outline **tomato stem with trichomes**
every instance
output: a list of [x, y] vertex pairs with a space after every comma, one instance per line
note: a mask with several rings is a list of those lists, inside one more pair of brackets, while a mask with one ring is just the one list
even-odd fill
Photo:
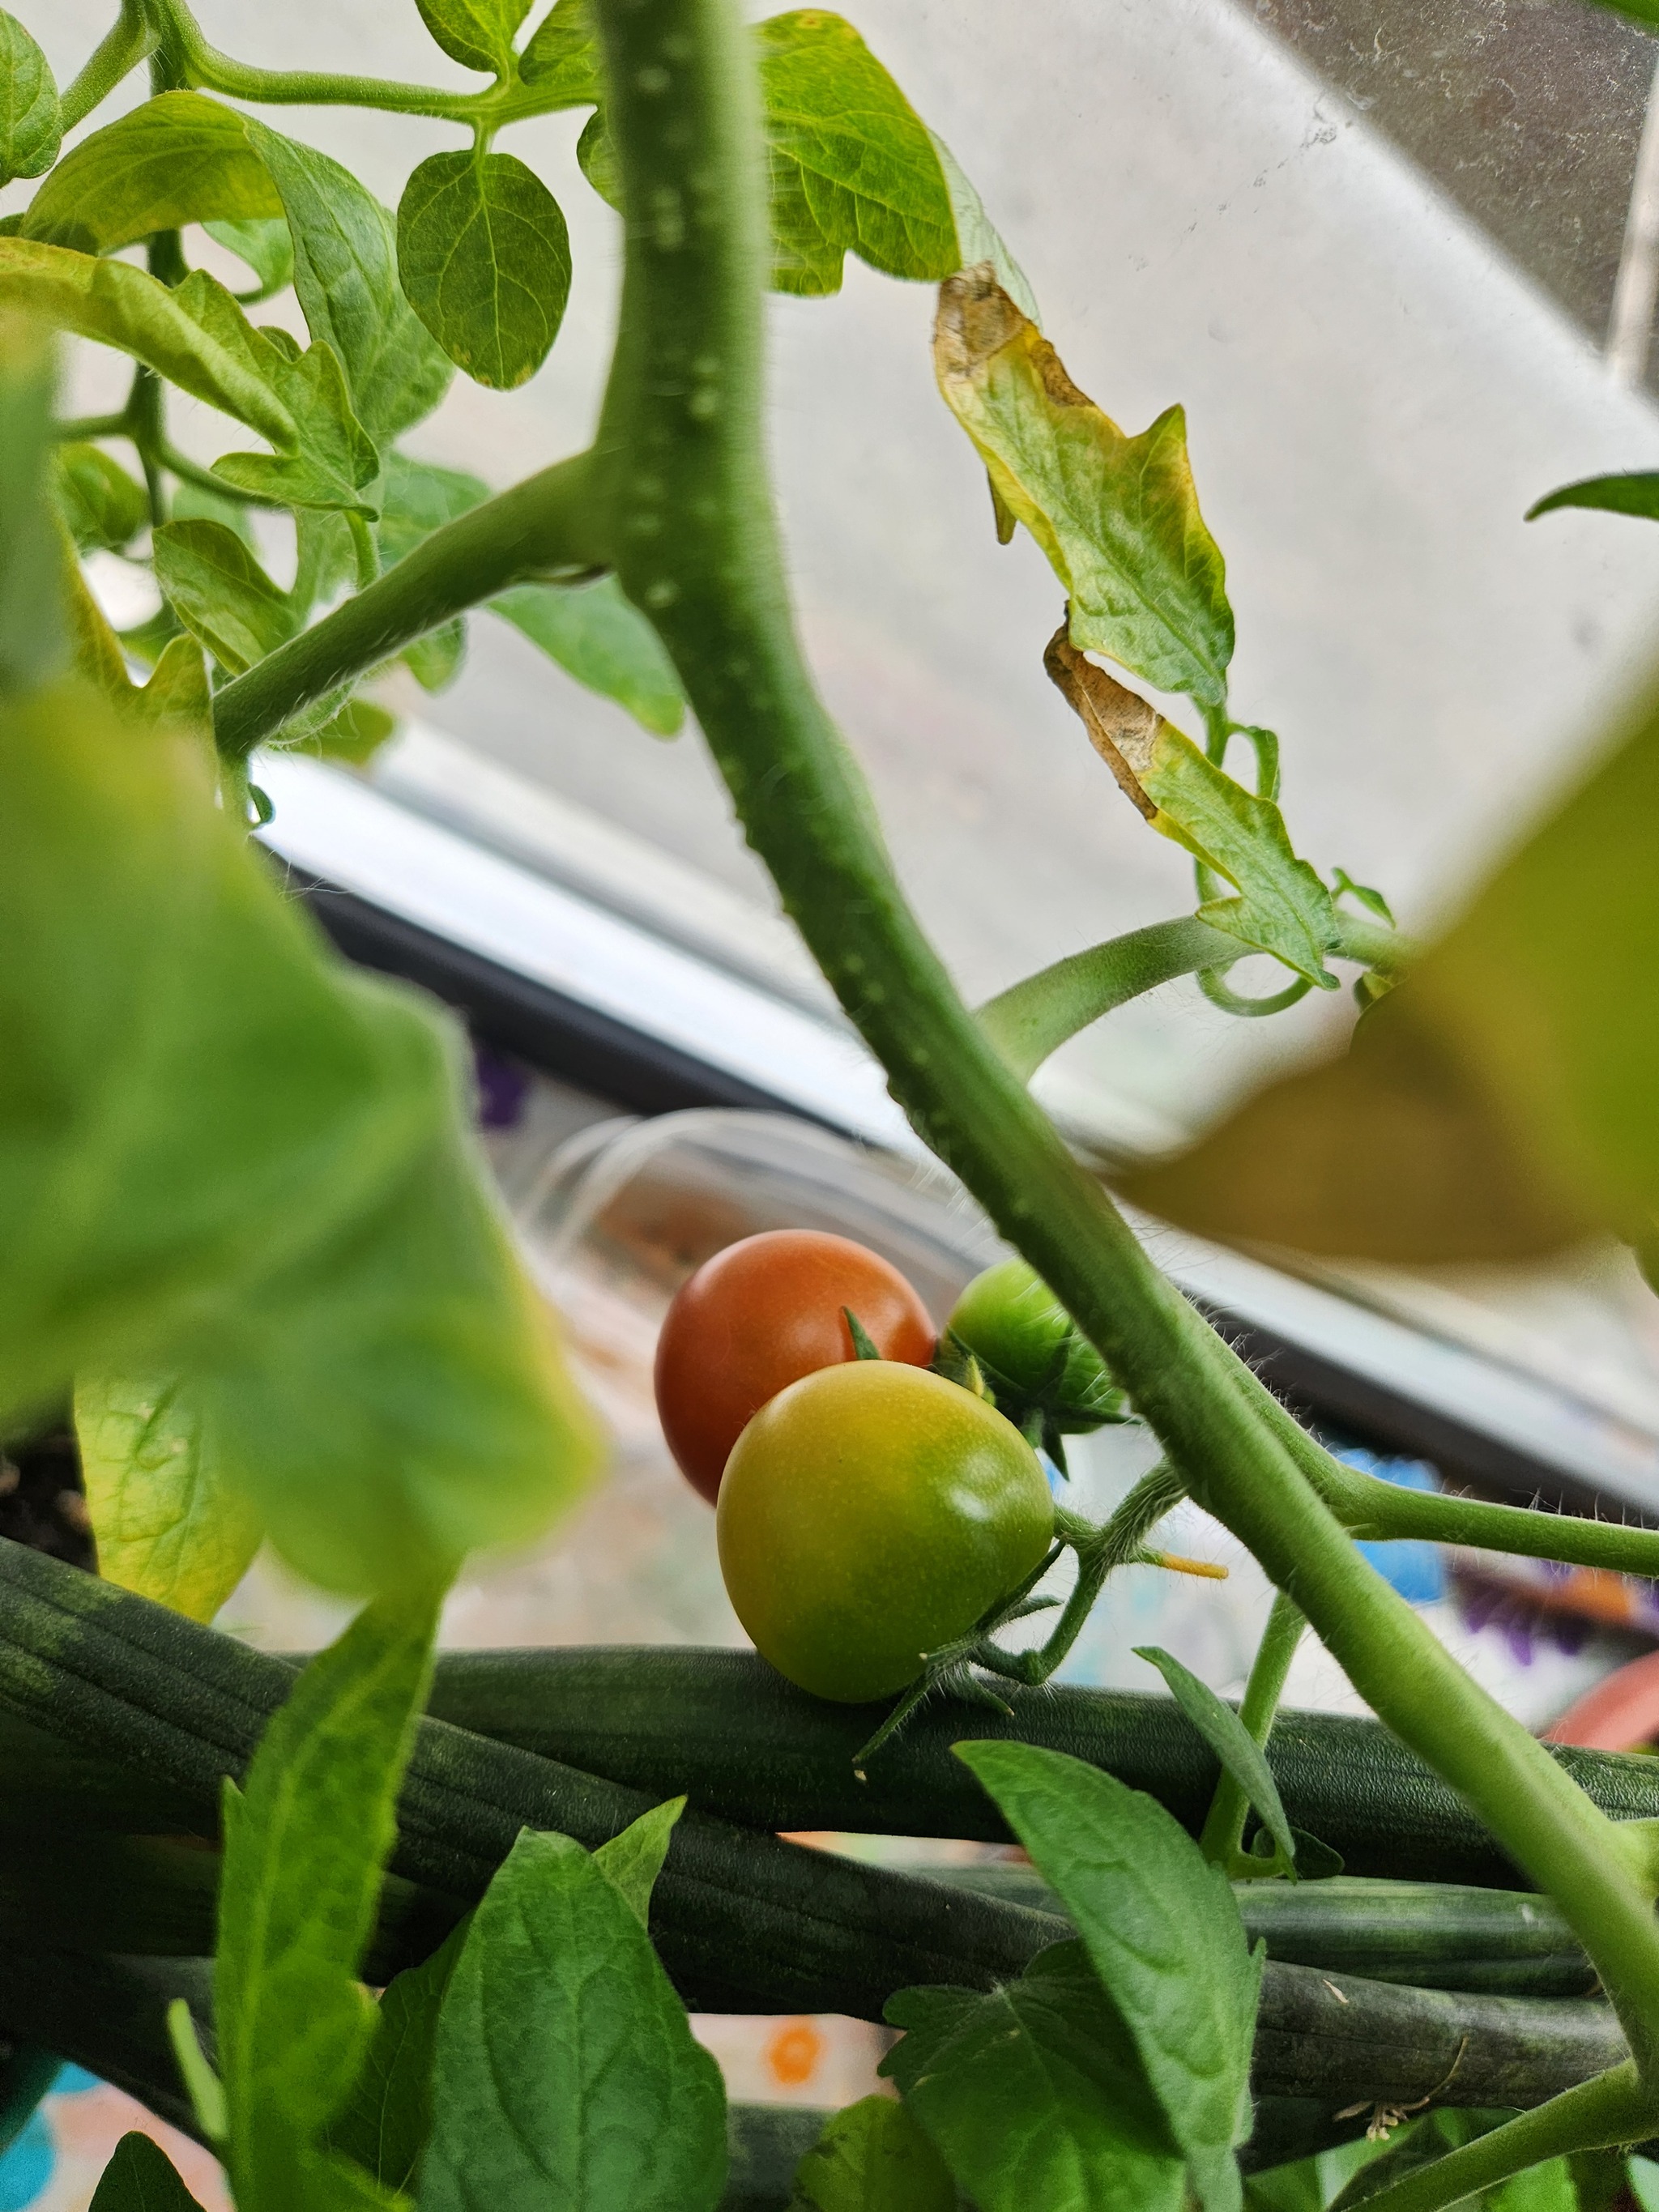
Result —
[[[1242, 1726], [1259, 1747], [1266, 1747], [1291, 1665], [1306, 1624], [1299, 1608], [1282, 1592], [1276, 1591], [1238, 1712]], [[1243, 1838], [1250, 1802], [1242, 1784], [1230, 1771], [1222, 1771], [1200, 1839], [1200, 1847], [1212, 1862], [1230, 1869], [1243, 1854]]]

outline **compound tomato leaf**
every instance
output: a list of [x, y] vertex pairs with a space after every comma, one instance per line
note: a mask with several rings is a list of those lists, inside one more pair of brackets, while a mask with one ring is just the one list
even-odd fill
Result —
[[1644, 1004], [1659, 954], [1659, 881], [1650, 859], [1659, 808], [1659, 688], [1651, 687], [1589, 779], [1481, 889], [1454, 924], [1361, 1020], [1346, 1052], [1258, 1091], [1188, 1152], [1126, 1176], [1122, 1187], [1139, 1206], [1209, 1235], [1271, 1241], [1296, 1249], [1411, 1264], [1535, 1257], [1607, 1232], [1640, 1243], [1659, 1214], [1659, 1030], [1632, 1012]]
[[840, 289], [843, 253], [851, 250], [875, 269], [898, 277], [927, 280], [945, 276], [962, 264], [951, 192], [933, 139], [901, 91], [851, 25], [824, 9], [803, 9], [779, 15], [756, 27], [772, 192], [775, 289], [817, 296]]
[[506, 619], [586, 687], [621, 704], [648, 732], [671, 738], [683, 726], [685, 697], [672, 664], [654, 629], [627, 597], [613, 575], [589, 584], [571, 586], [534, 584], [516, 586], [487, 603], [490, 610]]
[[55, 448], [56, 486], [58, 505], [79, 552], [100, 549], [118, 551], [126, 547], [150, 520], [145, 489], [99, 446], [73, 441]]
[[440, 2010], [470, 1924], [469, 1916], [428, 1959], [396, 1976], [382, 1996], [368, 2052], [349, 2098], [326, 2130], [327, 2144], [333, 2153], [351, 2160], [389, 2189], [411, 2191], [431, 2124], [434, 2056]]
[[356, 1978], [374, 1922], [382, 1874], [396, 1834], [394, 1806], [429, 1679], [440, 1593], [434, 1588], [377, 1601], [305, 1669], [265, 1731], [240, 1789], [226, 1784], [214, 2009], [228, 2124], [223, 2151], [241, 2212], [289, 2212], [298, 2203], [395, 2202], [368, 2181], [344, 2186], [346, 2170], [320, 2143], [356, 2082], [375, 2028], [375, 2006]]
[[154, 566], [157, 582], [181, 623], [230, 675], [240, 674], [287, 641], [299, 626], [287, 598], [267, 575], [244, 540], [221, 522], [200, 520], [164, 524], [153, 533]]
[[105, 2168], [91, 2202], [88, 2212], [203, 2212], [199, 2204], [160, 2145], [148, 2136], [135, 2130], [122, 2136]]
[[726, 2164], [725, 2095], [718, 2064], [699, 2045], [632, 1905], [589, 1856], [568, 1837], [525, 1831], [475, 1912], [440, 2015], [434, 2081], [434, 2121], [419, 2181], [421, 2212], [474, 2212], [504, 2205], [552, 2203], [571, 2212], [709, 2212], [720, 2199]]
[[572, 274], [568, 230], [556, 201], [528, 166], [510, 155], [458, 152], [431, 155], [411, 173], [397, 215], [398, 268], [404, 290], [421, 320], [453, 362], [477, 382], [493, 389], [514, 389], [535, 373], [554, 343], [568, 303]]
[[1276, 1845], [1280, 1863], [1293, 1877], [1297, 1845], [1264, 1753], [1247, 1730], [1237, 1712], [1170, 1654], [1157, 1647], [1137, 1647], [1135, 1655], [1158, 1668], [1178, 1706], [1214, 1753], [1223, 1768], [1243, 1792]]
[[1068, 1942], [1041, 1953], [1020, 1979], [990, 1992], [930, 1987], [902, 1991], [887, 2004], [886, 2018], [906, 2033], [883, 2063], [963, 2191], [985, 2212], [1113, 2212], [1131, 2204], [1139, 2212], [1180, 2212], [1188, 2185], [1184, 2161], [1164, 2124], [1129, 2032], [1101, 1988], [1081, 1944]]
[[538, 106], [546, 102], [552, 107], [598, 104], [601, 96], [601, 80], [586, 0], [559, 0], [529, 39], [520, 58], [519, 71], [524, 83], [536, 87]]
[[985, 462], [1000, 507], [1027, 527], [1067, 590], [1070, 641], [1079, 650], [1100, 650], [1160, 690], [1187, 694], [1208, 714], [1223, 707], [1235, 636], [1222, 556], [1200, 514], [1188, 457], [1183, 410], [1171, 407], [1139, 436], [1128, 437], [1072, 382], [1054, 350], [986, 265], [952, 276], [942, 286], [933, 342], [939, 390]]
[[0, 9], [0, 185], [41, 175], [57, 161], [61, 137], [60, 109], [55, 82], [44, 53], [27, 29], [10, 14]]
[[353, 412], [372, 440], [382, 444], [431, 411], [443, 395], [453, 373], [448, 360], [422, 325], [404, 295], [398, 277], [395, 224], [390, 213], [340, 163], [251, 118], [242, 118], [249, 143], [263, 161], [278, 192], [290, 232], [295, 259], [294, 284], [313, 339], [332, 349], [344, 371]]
[[987, 1790], [1073, 1922], [1103, 1990], [1123, 2021], [1170, 2133], [1208, 2212], [1237, 2212], [1242, 2191], [1233, 2148], [1249, 2130], [1249, 2071], [1262, 1960], [1249, 1948], [1224, 1875], [1206, 1861], [1174, 1818], [1154, 1800], [1070, 1756], [1019, 1743], [969, 1742], [954, 1748]]
[[1200, 908], [1200, 920], [1254, 949], [1269, 951], [1314, 982], [1334, 989], [1338, 980], [1324, 966], [1324, 956], [1337, 944], [1338, 927], [1331, 893], [1311, 866], [1296, 856], [1278, 805], [1248, 791], [1151, 706], [1078, 651], [1062, 624], [1045, 650], [1045, 666], [1123, 791], [1154, 830], [1177, 842], [1239, 888], [1242, 898], [1212, 902]]
[[464, 66], [492, 76], [504, 76], [512, 70], [514, 37], [529, 9], [530, 0], [416, 0], [422, 20], [441, 50]]
[[25, 214], [20, 235], [94, 255], [115, 252], [159, 230], [181, 228], [192, 222], [282, 218], [283, 206], [264, 163], [249, 144], [242, 115], [195, 91], [161, 93], [81, 141], [47, 178]]
[[1648, 519], [1659, 519], [1659, 471], [1633, 471], [1603, 476], [1570, 483], [1542, 497], [1528, 512], [1525, 519], [1530, 520], [1555, 511], [1572, 507], [1602, 510]]
[[175, 1377], [112, 1377], [84, 1375], [76, 1379], [75, 1422], [101, 1576], [199, 1621], [210, 1622], [250, 1565], [260, 1541], [261, 1528], [251, 1508], [204, 1447], [199, 1416]]
[[594, 1862], [625, 1899], [643, 1927], [647, 1923], [652, 1892], [665, 1857], [673, 1829], [686, 1805], [683, 1796], [653, 1808], [594, 1852]]
[[951, 2172], [908, 2107], [888, 2097], [872, 2094], [834, 2114], [796, 2171], [789, 2212], [954, 2212], [958, 2200]]

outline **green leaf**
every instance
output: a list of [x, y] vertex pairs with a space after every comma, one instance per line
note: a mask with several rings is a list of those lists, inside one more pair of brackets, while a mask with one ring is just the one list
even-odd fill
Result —
[[988, 466], [996, 499], [1032, 534], [1067, 591], [1070, 643], [1080, 650], [1100, 650], [1160, 690], [1187, 694], [1208, 714], [1224, 705], [1235, 633], [1222, 556], [1200, 512], [1187, 453], [1183, 411], [1171, 407], [1139, 436], [1128, 437], [1074, 386], [1052, 347], [985, 267], [951, 277], [942, 289], [933, 344], [940, 391]]
[[55, 450], [58, 500], [77, 550], [83, 552], [97, 548], [118, 551], [126, 547], [150, 520], [146, 490], [97, 445], [76, 441], [58, 445]]
[[908, 2108], [888, 2097], [872, 2094], [832, 2116], [796, 2172], [790, 2212], [955, 2212], [957, 2195], [949, 2170]]
[[412, 172], [397, 215], [398, 270], [410, 305], [449, 357], [477, 382], [495, 389], [513, 389], [527, 380], [543, 362], [556, 335], [568, 300], [572, 272], [568, 232], [558, 204], [534, 173], [513, 155], [453, 151], [430, 155]]
[[1360, 1021], [1347, 1054], [1286, 1078], [1249, 1099], [1189, 1152], [1123, 1179], [1139, 1205], [1207, 1234], [1272, 1241], [1304, 1251], [1372, 1256], [1401, 1264], [1530, 1258], [1607, 1231], [1640, 1245], [1659, 1216], [1659, 1027], [1641, 1017], [1659, 961], [1659, 877], [1651, 862], [1659, 828], [1659, 690], [1650, 688], [1587, 781], [1477, 894], [1462, 916]]
[[396, 1977], [381, 1997], [372, 2039], [350, 2097], [326, 2130], [328, 2146], [336, 2154], [352, 2160], [388, 2188], [411, 2191], [431, 2124], [434, 2056], [441, 2008], [470, 1925], [469, 1916], [428, 1959]]
[[431, 411], [443, 395], [452, 375], [451, 365], [415, 316], [398, 284], [394, 219], [345, 168], [322, 154], [246, 117], [247, 141], [263, 160], [280, 197], [292, 236], [295, 289], [313, 339], [332, 348], [344, 370], [354, 412], [373, 440], [383, 443]]
[[284, 291], [293, 282], [294, 255], [291, 234], [285, 216], [240, 220], [206, 221], [203, 227], [216, 241], [244, 260], [258, 281], [254, 294], [238, 295], [240, 305], [256, 305]]
[[962, 265], [951, 193], [933, 140], [896, 84], [849, 23], [826, 10], [803, 9], [780, 15], [756, 27], [771, 184], [775, 289], [816, 297], [840, 289], [843, 253], [850, 250], [877, 270], [898, 277], [937, 281]]
[[652, 1892], [665, 1857], [673, 1829], [686, 1805], [684, 1796], [667, 1801], [643, 1814], [593, 1854], [595, 1863], [628, 1902], [643, 1928], [647, 1924]]
[[532, 584], [515, 587], [487, 603], [581, 684], [624, 707], [646, 730], [664, 738], [676, 733], [684, 721], [685, 699], [672, 662], [651, 624], [629, 600], [615, 577], [608, 576], [591, 584], [574, 586]]
[[961, 2188], [986, 2212], [1181, 2212], [1188, 2180], [1182, 2156], [1164, 2125], [1131, 2036], [1100, 1986], [1080, 1943], [1064, 1943], [1042, 1953], [1018, 1980], [989, 1992], [935, 1988], [903, 1990], [889, 2002], [885, 2016], [906, 2033], [882, 2064], [945, 2158]]
[[1200, 920], [1255, 949], [1271, 952], [1312, 981], [1334, 989], [1338, 979], [1325, 968], [1324, 957], [1337, 943], [1338, 929], [1331, 894], [1311, 866], [1296, 856], [1278, 805], [1246, 790], [1139, 696], [1076, 650], [1062, 625], [1045, 651], [1045, 666], [1123, 791], [1153, 829], [1182, 846], [1240, 889], [1242, 898], [1209, 902], [1200, 909]]
[[14, 317], [0, 321], [0, 696], [40, 685], [64, 669], [73, 644], [62, 591], [65, 572], [70, 569], [83, 592], [84, 586], [49, 497], [50, 430], [54, 410], [55, 380], [51, 347], [39, 327]]
[[157, 582], [182, 623], [231, 675], [240, 674], [287, 641], [298, 626], [288, 599], [265, 574], [245, 541], [223, 525], [209, 520], [166, 524], [154, 532], [154, 563]]
[[430, 693], [441, 692], [456, 679], [465, 662], [467, 647], [467, 632], [465, 620], [459, 618], [422, 637], [404, 650], [400, 658], [422, 687]]
[[264, 1735], [240, 1791], [227, 1784], [214, 2010], [228, 2121], [225, 2148], [240, 2212], [285, 2212], [307, 2203], [306, 2178], [332, 2162], [318, 2141], [351, 2091], [374, 2030], [375, 2008], [356, 1977], [374, 1919], [381, 1876], [395, 1837], [394, 1805], [428, 1680], [440, 1595], [434, 1590], [368, 1607], [337, 1643], [307, 1666]]
[[75, 1421], [100, 1573], [105, 1578], [203, 1622], [210, 1622], [250, 1565], [262, 1534], [247, 1504], [204, 1449], [199, 1424], [173, 1380], [155, 1377], [113, 1379], [82, 1376], [75, 1385]]
[[398, 726], [397, 717], [385, 708], [371, 701], [355, 696], [317, 727], [295, 739], [295, 749], [322, 757], [341, 760], [356, 767], [365, 764], [395, 732]]
[[114, 252], [160, 230], [181, 228], [192, 222], [282, 218], [283, 203], [261, 159], [248, 143], [243, 116], [195, 91], [163, 92], [83, 139], [68, 154], [37, 192], [25, 216], [21, 235], [94, 255]]
[[1263, 1753], [1243, 1726], [1237, 1711], [1169, 1653], [1158, 1647], [1136, 1647], [1135, 1655], [1158, 1668], [1176, 1704], [1216, 1755], [1224, 1771], [1238, 1784], [1273, 1839], [1284, 1870], [1295, 1876], [1296, 1844], [1279, 1795]]
[[1559, 509], [1575, 507], [1602, 510], [1648, 519], [1659, 519], [1659, 471], [1636, 471], [1603, 476], [1573, 483], [1555, 490], [1535, 502], [1524, 518], [1530, 520]]
[[966, 270], [988, 264], [998, 284], [1033, 325], [1040, 325], [1041, 319], [1036, 298], [1025, 274], [988, 218], [979, 195], [944, 141], [930, 131], [929, 135], [947, 184], [957, 239], [958, 266]]
[[1629, 2157], [1627, 2171], [1631, 2191], [1642, 2212], [1659, 2212], [1659, 2163], [1633, 2154]]
[[1350, 896], [1391, 927], [1395, 926], [1395, 918], [1386, 897], [1378, 889], [1356, 882], [1345, 868], [1338, 866], [1332, 871], [1332, 887], [1334, 897]]
[[430, 34], [444, 52], [464, 66], [493, 76], [506, 76], [512, 70], [514, 40], [529, 9], [530, 0], [417, 0], [420, 14]]
[[619, 213], [623, 207], [621, 171], [602, 108], [591, 116], [579, 137], [577, 149], [579, 164], [587, 181], [604, 201]]
[[10, 14], [0, 9], [0, 185], [42, 174], [57, 161], [60, 140], [60, 111], [55, 81], [44, 54], [27, 29]]
[[133, 2130], [122, 2137], [106, 2167], [91, 2201], [89, 2212], [201, 2212], [201, 2208], [159, 2144], [145, 2135]]
[[210, 690], [204, 658], [198, 641], [185, 634], [172, 636], [155, 657], [149, 680], [127, 702], [133, 718], [153, 726], [170, 722], [191, 731], [205, 748], [211, 744], [212, 714]]
[[1146, 2074], [1204, 2203], [1214, 2212], [1238, 2206], [1241, 2191], [1232, 2148], [1249, 2130], [1249, 2070], [1263, 1953], [1250, 1954], [1225, 1877], [1209, 1864], [1166, 1809], [1109, 1775], [1069, 1756], [1018, 1743], [959, 1743], [955, 1751], [983, 1784], [1075, 1924], [1101, 1984], [1125, 2021]]
[[552, 108], [598, 103], [602, 95], [599, 63], [588, 14], [588, 0], [557, 0], [523, 49], [518, 67], [522, 82], [536, 88], [538, 106]]
[[420, 2179], [421, 2212], [477, 2212], [484, 2206], [548, 2204], [565, 2212], [711, 2212], [721, 2196], [726, 2165], [725, 2098], [718, 2065], [692, 2037], [689, 2021], [629, 1902], [589, 1856], [567, 1837], [524, 1832], [477, 1910], [440, 2017], [434, 2084], [435, 2118]]
[[383, 500], [378, 536], [383, 565], [388, 568], [402, 559], [435, 530], [459, 517], [489, 496], [489, 488], [483, 480], [471, 474], [414, 460], [394, 450], [386, 456]]

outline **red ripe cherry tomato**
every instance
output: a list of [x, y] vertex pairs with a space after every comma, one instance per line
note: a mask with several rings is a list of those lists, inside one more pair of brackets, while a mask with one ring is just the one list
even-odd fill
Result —
[[702, 1266], [680, 1289], [664, 1322], [655, 1358], [655, 1395], [664, 1432], [676, 1461], [696, 1488], [713, 1504], [733, 1444], [754, 1413], [785, 1387], [807, 1375], [856, 1356], [842, 1309], [850, 1310], [885, 1360], [926, 1367], [934, 1350], [936, 1331], [915, 1290], [885, 1259], [849, 1239], [817, 1231], [781, 1231], [761, 1233], [729, 1246]]

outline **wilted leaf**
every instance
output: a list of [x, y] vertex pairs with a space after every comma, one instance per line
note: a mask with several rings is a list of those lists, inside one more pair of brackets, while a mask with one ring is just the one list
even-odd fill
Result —
[[0, 185], [44, 173], [58, 157], [60, 138], [59, 102], [52, 71], [38, 44], [15, 16], [0, 9]]
[[889, 2097], [872, 2094], [832, 2116], [797, 2170], [789, 2212], [956, 2212], [957, 2195], [950, 2171], [908, 2109]]
[[94, 255], [113, 252], [160, 230], [180, 228], [192, 222], [283, 217], [283, 203], [262, 161], [249, 145], [241, 114], [192, 90], [162, 93], [82, 140], [53, 171], [27, 210], [21, 235]]
[[1139, 436], [1127, 437], [1072, 382], [1054, 350], [985, 266], [951, 276], [941, 289], [933, 352], [940, 390], [987, 465], [996, 498], [1039, 544], [1068, 592], [1070, 642], [1080, 650], [1099, 650], [1160, 689], [1188, 694], [1208, 714], [1224, 704], [1235, 635], [1222, 556], [1201, 516], [1188, 459], [1183, 410], [1171, 407]]
[[455, 151], [431, 155], [413, 171], [400, 204], [398, 219], [398, 269], [404, 293], [423, 324], [451, 358], [480, 385], [505, 391], [520, 385], [541, 365], [556, 335], [568, 303], [572, 272], [567, 228], [557, 203], [533, 172], [511, 155]]
[[1603, 1231], [1639, 1243], [1659, 1212], [1659, 1027], [1644, 1017], [1659, 965], [1659, 693], [1650, 691], [1602, 766], [1477, 895], [1462, 918], [1361, 1020], [1347, 1053], [1261, 1091], [1187, 1154], [1129, 1176], [1122, 1186], [1138, 1205], [1206, 1234], [1267, 1241], [1315, 1253], [1370, 1256], [1403, 1264], [1536, 1256]]
[[625, 708], [646, 729], [659, 736], [672, 736], [684, 723], [684, 696], [672, 665], [654, 629], [628, 599], [614, 576], [577, 586], [526, 585], [514, 587], [487, 603], [580, 683]]
[[105, 1578], [203, 1622], [211, 1620], [247, 1569], [261, 1539], [258, 1520], [204, 1448], [199, 1417], [175, 1377], [112, 1378], [82, 1376], [76, 1382], [75, 1419], [100, 1570]]
[[66, 524], [79, 551], [100, 548], [119, 552], [150, 520], [146, 490], [98, 446], [78, 441], [61, 444], [55, 448], [58, 497]]
[[530, 0], [416, 0], [422, 19], [441, 51], [465, 66], [489, 75], [504, 75], [512, 66], [514, 39], [529, 9]]
[[1637, 471], [1599, 477], [1571, 483], [1540, 499], [1527, 513], [1528, 520], [1566, 507], [1598, 509], [1649, 519], [1659, 519], [1659, 471]]
[[288, 599], [265, 573], [245, 542], [223, 525], [207, 520], [166, 524], [153, 534], [155, 579], [182, 623], [231, 675], [241, 673], [288, 640], [298, 625]]
[[1121, 788], [1153, 829], [1182, 845], [1239, 889], [1242, 899], [1212, 902], [1200, 909], [1201, 921], [1254, 948], [1271, 952], [1314, 982], [1334, 989], [1338, 981], [1322, 964], [1338, 939], [1331, 895], [1311, 866], [1296, 857], [1278, 805], [1248, 792], [1150, 705], [1076, 650], [1062, 625], [1045, 651], [1045, 666]]

